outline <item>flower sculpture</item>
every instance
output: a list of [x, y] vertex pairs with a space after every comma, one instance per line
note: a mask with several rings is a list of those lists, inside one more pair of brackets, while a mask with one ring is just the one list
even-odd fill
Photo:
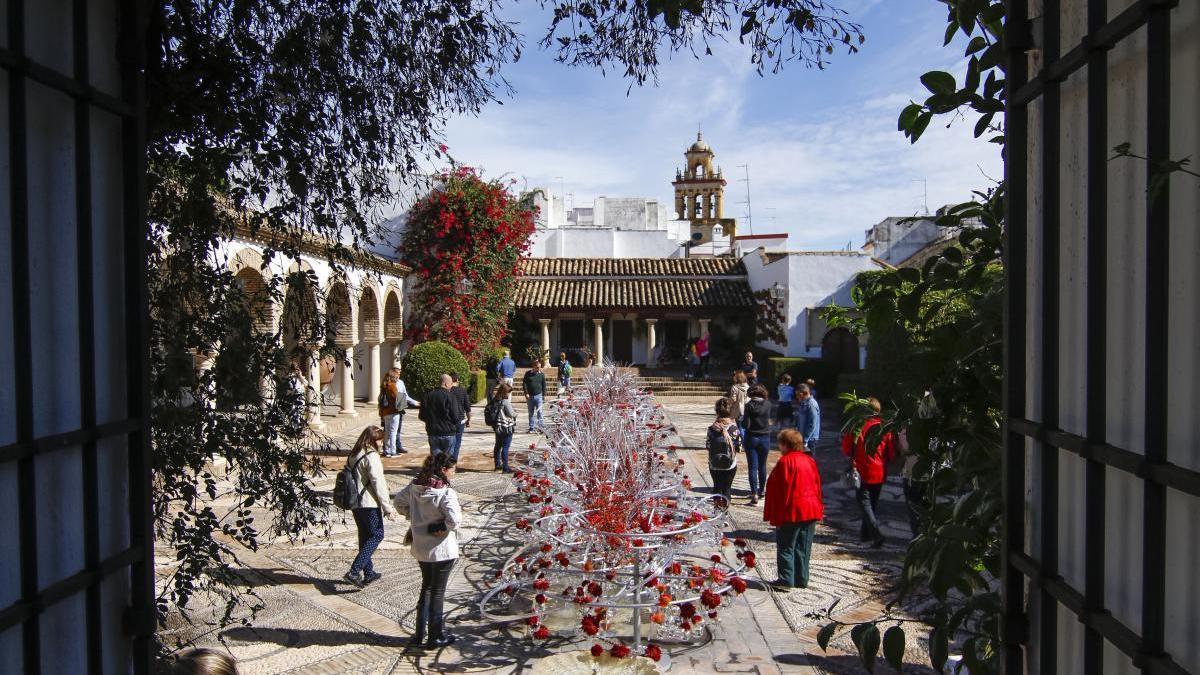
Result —
[[683, 461], [667, 442], [672, 433], [660, 406], [627, 375], [610, 366], [593, 371], [565, 397], [553, 402], [545, 443], [531, 446], [514, 478], [524, 511], [513, 523], [528, 539], [496, 573], [496, 585], [484, 595], [480, 607], [484, 616], [499, 621], [526, 621], [534, 638], [546, 638], [552, 633], [589, 639], [593, 655], [644, 656], [657, 661], [665, 656], [660, 646], [647, 641], [691, 642], [703, 637], [707, 622], [717, 621], [726, 596], [743, 592], [747, 586], [739, 574], [755, 562], [743, 539], [731, 542], [723, 536], [726, 512], [708, 495], [690, 494]]

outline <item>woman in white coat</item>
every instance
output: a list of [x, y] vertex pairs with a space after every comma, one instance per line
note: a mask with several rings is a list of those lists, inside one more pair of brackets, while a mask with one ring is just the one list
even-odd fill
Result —
[[450, 484], [456, 468], [456, 459], [443, 452], [426, 459], [417, 477], [396, 495], [394, 502], [397, 510], [409, 519], [411, 527], [411, 552], [421, 568], [422, 581], [417, 608], [416, 627], [408, 648], [415, 649], [422, 647], [440, 648], [453, 643], [457, 637], [444, 631], [443, 603], [449, 575], [459, 555], [457, 531], [462, 520], [462, 514], [458, 496]]
[[372, 556], [384, 537], [383, 518], [393, 519], [397, 516], [389, 500], [390, 494], [386, 481], [380, 456], [380, 451], [385, 435], [382, 427], [370, 425], [360, 435], [347, 459], [347, 466], [353, 467], [362, 488], [358, 507], [352, 511], [358, 534], [359, 551], [344, 579], [351, 584], [360, 588], [379, 579], [382, 575], [373, 569]]

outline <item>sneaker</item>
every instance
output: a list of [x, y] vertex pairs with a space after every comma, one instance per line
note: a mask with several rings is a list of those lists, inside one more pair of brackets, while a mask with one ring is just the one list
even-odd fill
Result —
[[781, 579], [775, 579], [775, 580], [768, 582], [768, 586], [773, 590], [780, 593], [786, 593], [791, 591], [791, 585]]
[[380, 573], [373, 570], [372, 572], [364, 574], [362, 581], [362, 586], [367, 586], [374, 582], [378, 580], [384, 576]]
[[447, 633], [439, 638], [431, 638], [425, 643], [427, 647], [436, 648], [442, 648], [454, 644], [457, 640], [457, 636], [453, 634]]
[[357, 588], [363, 588], [363, 582], [360, 576], [352, 572], [348, 571], [343, 577], [344, 580]]
[[405, 449], [401, 448], [397, 450], [397, 454], [407, 454], [409, 451]]

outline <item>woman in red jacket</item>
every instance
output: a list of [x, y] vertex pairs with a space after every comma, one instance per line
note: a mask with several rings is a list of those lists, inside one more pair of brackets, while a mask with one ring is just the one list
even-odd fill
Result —
[[890, 431], [882, 435], [873, 453], [868, 455], [865, 448], [867, 439], [873, 429], [883, 423], [880, 415], [881, 405], [878, 399], [871, 397], [869, 401], [875, 415], [866, 420], [863, 427], [856, 437], [849, 434], [843, 434], [842, 445], [843, 453], [852, 459], [853, 464], [860, 476], [860, 484], [856, 491], [856, 497], [862, 516], [860, 535], [862, 541], [871, 541], [874, 548], [880, 548], [884, 542], [884, 537], [880, 530], [876, 510], [883, 485], [886, 479], [886, 467], [894, 459], [896, 452], [895, 435]]
[[764, 520], [776, 527], [778, 579], [770, 583], [775, 590], [784, 592], [793, 587], [806, 588], [808, 584], [812, 542], [817, 522], [823, 518], [824, 510], [820, 475], [816, 462], [806, 447], [803, 436], [794, 429], [787, 429], [778, 434], [778, 442], [783, 454], [768, 477], [766, 499], [764, 509]]

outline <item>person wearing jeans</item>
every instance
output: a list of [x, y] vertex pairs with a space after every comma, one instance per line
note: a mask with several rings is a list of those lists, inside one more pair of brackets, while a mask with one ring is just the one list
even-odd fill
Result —
[[859, 535], [863, 541], [871, 541], [874, 548], [880, 548], [884, 542], [884, 537], [880, 530], [877, 514], [877, 506], [883, 485], [886, 480], [886, 466], [894, 458], [896, 450], [895, 434], [889, 431], [882, 434], [873, 453], [867, 454], [865, 446], [874, 429], [883, 423], [880, 416], [881, 408], [880, 402], [874, 398], [869, 398], [874, 415], [868, 418], [856, 436], [849, 433], [843, 434], [842, 445], [843, 453], [851, 459], [860, 476], [860, 485], [856, 491], [856, 499], [863, 517]]
[[544, 373], [541, 372], [541, 361], [534, 361], [530, 370], [525, 373], [522, 384], [527, 401], [529, 428], [529, 434], [544, 430], [542, 414], [542, 408], [546, 386]]
[[465, 414], [456, 398], [452, 393], [453, 381], [449, 374], [442, 374], [440, 386], [426, 393], [420, 409], [419, 418], [425, 423], [431, 456], [443, 453], [457, 458], [454, 448], [455, 435], [459, 425]]
[[801, 434], [791, 429], [779, 433], [779, 443], [782, 456], [770, 474], [763, 519], [777, 528], [776, 533], [778, 578], [770, 584], [775, 590], [785, 592], [793, 587], [808, 588], [812, 542], [817, 522], [821, 520], [824, 512], [820, 474], [816, 463]]
[[471, 404], [469, 395], [461, 385], [457, 373], [451, 373], [453, 385], [450, 391], [459, 407], [464, 413], [463, 417], [459, 421], [456, 427], [451, 455], [459, 458], [464, 432], [470, 426], [471, 418]]
[[427, 458], [416, 478], [395, 496], [395, 508], [409, 519], [411, 527], [410, 552], [419, 564], [422, 581], [416, 609], [416, 626], [407, 650], [412, 651], [428, 648], [441, 648], [454, 643], [457, 637], [445, 632], [443, 615], [445, 591], [450, 574], [459, 555], [457, 531], [462, 521], [462, 512], [457, 494], [450, 484], [456, 469], [456, 459], [446, 454], [437, 454]]
[[501, 471], [505, 473], [509, 473], [508, 456], [517, 421], [517, 415], [511, 404], [510, 397], [512, 386], [502, 383], [495, 388], [492, 399], [492, 404], [498, 406], [497, 422], [494, 428], [495, 438], [493, 453], [495, 470]]
[[343, 578], [353, 585], [360, 588], [377, 580], [382, 576], [373, 569], [372, 556], [384, 537], [383, 518], [394, 519], [397, 515], [389, 500], [389, 493], [379, 453], [385, 434], [381, 427], [370, 425], [360, 435], [347, 459], [346, 465], [354, 471], [362, 490], [357, 508], [351, 509], [357, 530], [359, 550], [349, 570]]
[[756, 384], [748, 390], [749, 399], [744, 408], [745, 444], [751, 496], [749, 504], [753, 506], [764, 496], [767, 476], [766, 465], [770, 450], [770, 438], [772, 430], [771, 415], [771, 405], [767, 398], [767, 392], [763, 385]]
[[384, 377], [378, 399], [378, 408], [385, 434], [383, 449], [383, 455], [389, 457], [408, 452], [401, 445], [400, 434], [406, 407], [410, 405], [418, 407], [420, 403], [409, 397], [404, 383], [400, 378], [401, 372], [399, 368], [391, 368]]

